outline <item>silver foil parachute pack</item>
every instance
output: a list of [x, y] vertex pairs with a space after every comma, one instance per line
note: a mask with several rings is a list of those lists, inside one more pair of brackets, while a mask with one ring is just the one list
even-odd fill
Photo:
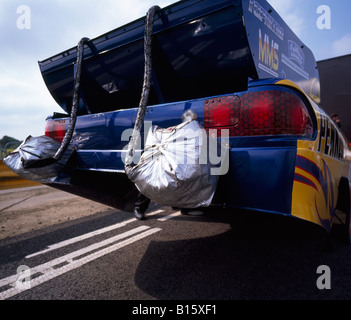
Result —
[[[207, 134], [206, 130], [195, 120], [184, 122], [177, 126], [163, 129], [153, 125], [150, 129], [145, 144], [144, 150], [137, 165], [128, 168], [126, 172], [130, 180], [133, 181], [140, 192], [152, 200], [163, 205], [187, 208], [205, 207], [210, 205], [216, 189], [219, 175], [226, 173], [228, 166], [228, 146], [224, 143], [218, 143], [216, 139]], [[220, 158], [217, 157], [220, 152]]]
[[42, 183], [50, 183], [54, 182], [62, 171], [74, 151], [73, 149], [67, 148], [62, 157], [56, 161], [53, 158], [61, 144], [49, 137], [45, 136], [34, 137], [29, 136], [19, 147], [8, 155], [4, 160], [4, 162], [10, 169], [23, 178]]

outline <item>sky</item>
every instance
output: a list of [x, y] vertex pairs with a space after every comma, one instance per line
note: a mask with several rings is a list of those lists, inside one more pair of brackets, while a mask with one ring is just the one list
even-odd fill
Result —
[[[0, 0], [0, 138], [7, 135], [23, 141], [29, 135], [36, 136], [43, 135], [46, 117], [62, 110], [54, 100], [47, 89], [43, 80], [37, 62], [75, 46], [82, 37], [94, 38], [100, 35], [145, 15], [148, 9], [154, 5], [158, 5], [162, 8], [175, 2], [175, 0]], [[313, 52], [317, 61], [337, 57], [351, 53], [351, 1], [347, 0], [267, 0], [298, 36]]]

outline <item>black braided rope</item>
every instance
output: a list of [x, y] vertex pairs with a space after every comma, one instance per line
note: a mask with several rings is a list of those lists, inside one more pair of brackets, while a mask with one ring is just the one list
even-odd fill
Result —
[[77, 48], [77, 53], [76, 70], [74, 78], [74, 86], [73, 93], [72, 106], [70, 114], [70, 118], [67, 130], [63, 139], [60, 147], [57, 151], [53, 158], [56, 160], [60, 160], [67, 148], [72, 138], [75, 127], [79, 102], [81, 77], [84, 45], [88, 43], [89, 39], [85, 37], [79, 41]]
[[152, 74], [152, 60], [151, 49], [154, 20], [154, 18], [156, 11], [161, 9], [157, 6], [152, 6], [148, 11], [146, 18], [145, 30], [144, 41], [144, 56], [145, 60], [144, 69], [144, 76], [142, 92], [137, 116], [133, 131], [131, 138], [129, 142], [128, 149], [125, 161], [125, 170], [127, 174], [131, 168], [134, 156], [135, 150], [137, 145], [144, 119], [149, 96], [151, 84]]

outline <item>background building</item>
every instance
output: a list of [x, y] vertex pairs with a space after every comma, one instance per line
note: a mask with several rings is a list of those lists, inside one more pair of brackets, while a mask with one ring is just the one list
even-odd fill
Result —
[[321, 87], [321, 106], [329, 115], [332, 113], [337, 113], [342, 125], [341, 129], [350, 143], [351, 141], [351, 54], [317, 62], [320, 77]]

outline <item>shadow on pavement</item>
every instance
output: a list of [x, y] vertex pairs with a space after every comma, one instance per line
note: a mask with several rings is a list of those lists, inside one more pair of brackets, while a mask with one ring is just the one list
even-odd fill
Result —
[[[244, 216], [239, 214], [232, 223], [233, 229], [215, 236], [197, 239], [163, 242], [151, 242], [136, 271], [135, 282], [140, 289], [158, 299], [165, 300], [197, 300], [260, 299], [342, 299], [351, 298], [351, 283], [345, 282], [345, 273], [350, 275], [351, 265], [351, 257], [350, 248], [334, 241], [334, 252], [326, 252], [325, 245], [326, 238], [323, 230], [319, 227], [297, 219], [273, 215], [252, 214]], [[319, 290], [315, 284], [320, 275], [316, 271], [319, 265], [329, 265], [332, 275], [332, 290]]]

